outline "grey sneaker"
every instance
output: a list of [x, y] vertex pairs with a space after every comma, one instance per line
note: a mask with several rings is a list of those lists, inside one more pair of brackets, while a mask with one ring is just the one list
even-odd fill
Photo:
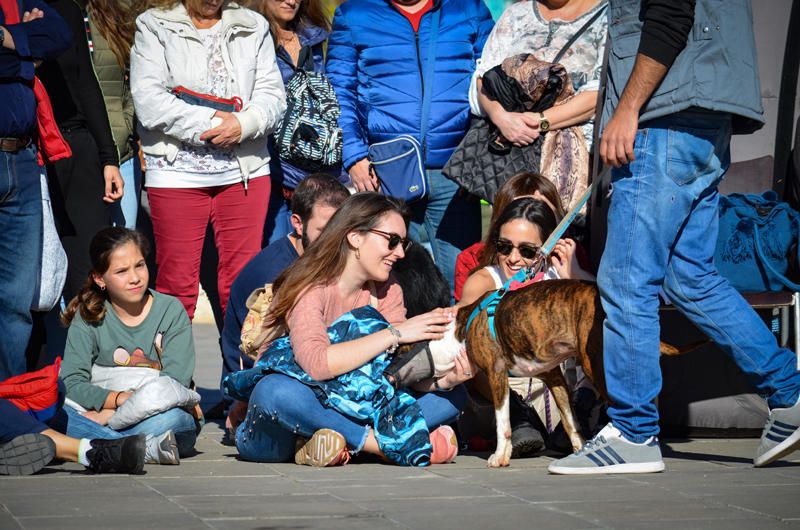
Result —
[[159, 436], [148, 436], [146, 441], [145, 464], [179, 465], [180, 459], [176, 439], [173, 431], [169, 430]]
[[47, 436], [36, 433], [31, 433], [18, 436], [0, 446], [0, 475], [34, 475], [52, 461], [55, 456], [56, 448], [54, 442]]
[[555, 474], [595, 474], [618, 473], [649, 473], [660, 472], [664, 470], [664, 466], [657, 438], [653, 436], [643, 443], [635, 444], [625, 439], [617, 428], [609, 422], [593, 439], [587, 442], [581, 450], [571, 455], [551, 463], [548, 468], [549, 472]]
[[800, 398], [794, 406], [782, 409], [772, 409], [767, 422], [762, 433], [761, 440], [754, 459], [754, 467], [763, 466], [775, 461], [800, 448]]

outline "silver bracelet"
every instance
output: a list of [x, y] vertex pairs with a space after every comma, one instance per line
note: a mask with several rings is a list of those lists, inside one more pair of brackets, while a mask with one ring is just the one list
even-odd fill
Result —
[[387, 328], [393, 336], [394, 341], [392, 346], [387, 349], [387, 353], [392, 354], [396, 351], [399, 346], [402, 336], [400, 332], [396, 328], [391, 325], [390, 324]]

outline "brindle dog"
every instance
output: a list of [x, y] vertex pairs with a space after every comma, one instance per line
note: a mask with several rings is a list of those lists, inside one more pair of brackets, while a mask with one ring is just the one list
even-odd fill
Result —
[[[585, 443], [578, 430], [571, 406], [570, 395], [560, 364], [570, 357], [576, 357], [581, 367], [603, 397], [607, 399], [602, 354], [604, 313], [596, 284], [577, 280], [552, 280], [535, 283], [505, 294], [497, 306], [494, 319], [497, 341], [493, 340], [489, 330], [486, 310], [479, 313], [467, 330], [466, 323], [473, 310], [489, 293], [474, 303], [459, 310], [455, 330], [457, 340], [465, 342], [470, 359], [487, 374], [495, 408], [497, 440], [497, 448], [488, 461], [488, 467], [508, 466], [512, 452], [509, 412], [509, 388], [508, 375], [540, 378], [552, 393], [559, 409], [564, 427], [575, 451], [579, 450]], [[681, 350], [661, 342], [661, 354], [676, 355], [694, 348], [696, 344]]]

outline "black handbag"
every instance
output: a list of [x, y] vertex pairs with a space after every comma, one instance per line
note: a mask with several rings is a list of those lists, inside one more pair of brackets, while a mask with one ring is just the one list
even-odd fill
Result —
[[542, 137], [538, 138], [533, 144], [522, 147], [512, 146], [507, 150], [497, 150], [490, 143], [493, 137], [493, 126], [487, 118], [473, 116], [468, 131], [443, 169], [443, 173], [469, 192], [488, 202], [493, 202], [496, 192], [509, 177], [524, 171], [536, 171], [539, 165]]

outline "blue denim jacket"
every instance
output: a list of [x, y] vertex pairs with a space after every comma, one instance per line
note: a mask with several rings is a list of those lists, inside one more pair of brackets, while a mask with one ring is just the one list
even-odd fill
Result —
[[[745, 134], [758, 130], [764, 123], [752, 22], [751, 0], [697, 0], [693, 27], [689, 33], [687, 45], [678, 56], [654, 94], [641, 110], [640, 122], [676, 113], [691, 107], [730, 113], [733, 117], [733, 133]], [[610, 45], [607, 92], [601, 124], [603, 129], [617, 105], [634, 65], [641, 35], [643, 0], [610, 0], [609, 19], [609, 37]]]
[[18, 0], [21, 18], [23, 12], [38, 8], [44, 12], [44, 17], [27, 23], [7, 24], [2, 10], [0, 10], [0, 25], [13, 36], [16, 47], [15, 51], [0, 46], [0, 137], [12, 136], [16, 137], [33, 134], [36, 126], [36, 101], [31, 87], [34, 74], [34, 58], [54, 59], [67, 49], [72, 41], [73, 36], [66, 23], [56, 11], [41, 0]]

